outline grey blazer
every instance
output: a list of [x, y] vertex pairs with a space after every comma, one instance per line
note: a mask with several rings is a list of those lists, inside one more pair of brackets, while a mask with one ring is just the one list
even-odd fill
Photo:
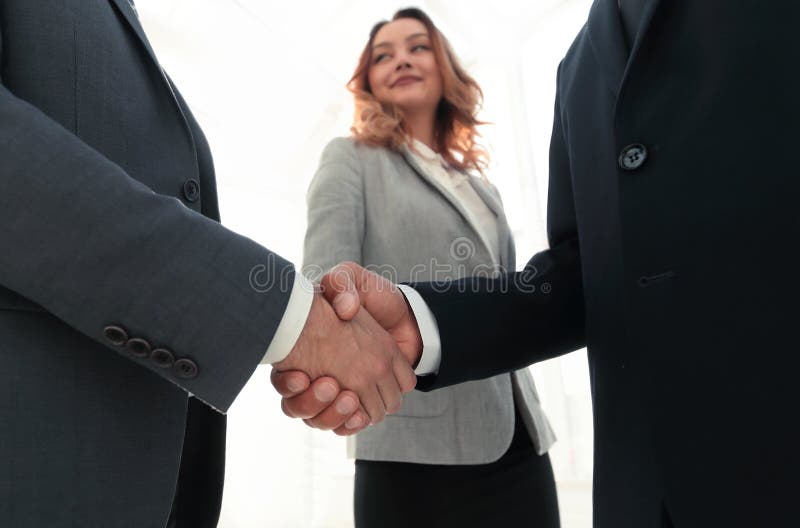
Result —
[[[452, 279], [463, 276], [492, 273], [493, 269], [491, 256], [458, 200], [417, 165], [413, 157], [386, 149], [359, 144], [350, 138], [337, 138], [329, 143], [322, 154], [320, 165], [308, 191], [308, 223], [304, 251], [304, 271], [313, 279], [340, 261], [352, 260], [371, 268], [397, 282]], [[523, 370], [427, 393], [413, 392], [405, 396], [401, 411], [375, 426], [358, 434], [355, 440], [355, 455], [358, 459], [438, 464], [480, 464], [496, 460], [505, 452], [514, 433], [514, 400], [539, 454], [546, 452], [554, 440], [554, 435], [541, 407], [530, 372]], [[513, 270], [515, 263], [514, 245], [497, 190], [478, 178], [470, 175], [470, 183], [492, 211], [497, 215], [500, 245], [500, 266]]]

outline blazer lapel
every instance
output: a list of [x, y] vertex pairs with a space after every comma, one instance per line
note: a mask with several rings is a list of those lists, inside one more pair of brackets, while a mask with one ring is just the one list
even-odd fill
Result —
[[496, 218], [497, 226], [499, 248], [499, 264], [504, 268], [509, 269], [509, 265], [510, 255], [508, 254], [509, 244], [509, 239], [511, 234], [501, 201], [492, 194], [478, 177], [474, 176], [469, 176], [469, 182], [478, 195], [494, 214]]
[[404, 149], [403, 154], [406, 161], [420, 177], [436, 189], [459, 213], [463, 218], [465, 222], [478, 232], [470, 220], [470, 216], [459, 200], [445, 187], [433, 177], [426, 172], [417, 162], [415, 158], [408, 152]]
[[587, 25], [587, 30], [590, 44], [601, 67], [602, 74], [608, 86], [616, 97], [619, 93], [631, 64], [641, 46], [654, 13], [661, 0], [644, 0], [647, 4], [644, 9], [642, 24], [630, 51], [626, 44], [617, 0], [595, 0], [591, 8]]
[[495, 215], [495, 216], [500, 217], [503, 211], [500, 203], [486, 188], [486, 186], [481, 183], [478, 177], [470, 175], [469, 178], [469, 183], [484, 202]]
[[[494, 255], [494, 251], [489, 248], [480, 231], [473, 221], [472, 217], [464, 207], [459, 199], [455, 196], [443, 185], [430, 175], [418, 164], [416, 159], [407, 150], [403, 149], [403, 156], [407, 162], [416, 173], [442, 195], [458, 212], [466, 225], [470, 226], [476, 236], [477, 241], [479, 241], [490, 255]], [[482, 198], [496, 215], [499, 204], [492, 205], [486, 200], [485, 193], [481, 191], [477, 191]], [[471, 180], [472, 176], [467, 175], [473, 188], [476, 187]]]

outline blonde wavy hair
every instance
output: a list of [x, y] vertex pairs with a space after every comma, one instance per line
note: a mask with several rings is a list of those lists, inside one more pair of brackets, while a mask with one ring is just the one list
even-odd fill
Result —
[[[483, 175], [489, 160], [488, 152], [476, 143], [479, 136], [477, 127], [486, 123], [478, 120], [476, 116], [482, 105], [483, 95], [481, 88], [460, 64], [447, 40], [424, 12], [416, 7], [398, 10], [391, 20], [411, 18], [420, 21], [427, 29], [438, 67], [442, 77], [443, 95], [436, 111], [434, 136], [435, 148], [450, 165], [461, 170], [474, 170]], [[376, 34], [388, 21], [381, 21], [371, 28], [368, 41], [361, 54], [356, 70], [347, 85], [355, 100], [355, 114], [351, 131], [357, 142], [399, 150], [411, 134], [400, 109], [391, 104], [378, 101], [373, 94], [369, 82], [369, 71], [372, 60], [372, 48]]]

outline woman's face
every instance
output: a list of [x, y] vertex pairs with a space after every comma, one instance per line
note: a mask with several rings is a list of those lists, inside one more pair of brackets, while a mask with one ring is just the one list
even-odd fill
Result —
[[422, 112], [434, 113], [442, 97], [442, 79], [427, 30], [420, 21], [413, 19], [398, 19], [384, 25], [377, 33], [373, 41], [372, 58], [368, 75], [369, 83], [373, 94], [380, 103], [392, 103], [407, 114]]

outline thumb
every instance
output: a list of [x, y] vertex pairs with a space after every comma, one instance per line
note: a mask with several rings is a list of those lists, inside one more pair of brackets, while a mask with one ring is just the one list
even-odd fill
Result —
[[322, 292], [326, 299], [333, 307], [337, 315], [341, 320], [346, 321], [351, 320], [358, 312], [361, 305], [361, 300], [355, 282], [354, 272], [348, 263], [343, 263], [336, 266], [323, 276], [321, 283]]

